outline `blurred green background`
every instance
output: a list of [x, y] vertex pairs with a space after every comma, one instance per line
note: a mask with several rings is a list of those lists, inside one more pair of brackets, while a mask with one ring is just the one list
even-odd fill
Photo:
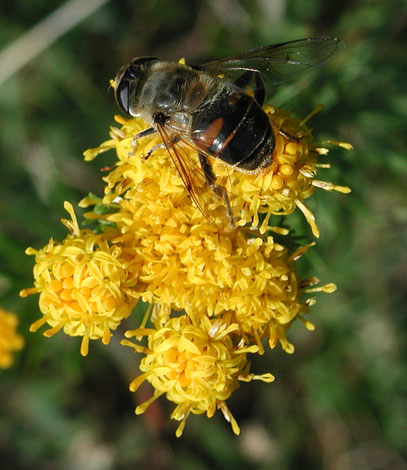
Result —
[[[0, 371], [0, 460], [2, 469], [90, 470], [165, 469], [391, 470], [407, 469], [406, 296], [407, 261], [406, 240], [407, 205], [406, 122], [407, 98], [406, 1], [346, 0], [334, 3], [321, 0], [190, 0], [108, 1], [78, 24], [78, 20], [94, 1], [71, 1], [61, 21], [55, 18], [37, 28], [44, 50], [36, 55], [36, 35], [8, 50], [9, 46], [65, 2], [45, 0], [0, 3], [0, 180], [0, 307], [17, 312], [26, 345], [9, 370]], [[321, 102], [326, 108], [310, 121], [317, 141], [329, 138], [352, 142], [354, 152], [333, 148], [326, 159], [334, 168], [320, 171], [319, 178], [353, 188], [350, 196], [318, 190], [308, 203], [316, 215], [322, 233], [317, 245], [299, 264], [303, 276], [317, 275], [323, 282], [334, 282], [339, 286], [336, 294], [319, 296], [309, 318], [318, 328], [308, 333], [300, 322], [294, 324], [288, 336], [297, 349], [291, 357], [277, 348], [254, 360], [253, 370], [259, 373], [270, 371], [277, 376], [275, 384], [246, 383], [227, 402], [241, 427], [241, 436], [235, 437], [219, 412], [213, 419], [191, 416], [182, 439], [174, 438], [176, 424], [168, 419], [174, 405], [162, 399], [143, 416], [134, 416], [135, 396], [128, 391], [128, 383], [137, 373], [136, 357], [116, 340], [108, 346], [92, 342], [88, 358], [79, 357], [79, 340], [60, 333], [50, 339], [28, 332], [28, 326], [39, 317], [37, 298], [19, 299], [18, 290], [32, 285], [33, 258], [23, 254], [26, 246], [43, 247], [51, 236], [61, 240], [67, 233], [58, 220], [64, 216], [63, 200], [76, 203], [90, 191], [101, 194], [103, 190], [99, 168], [115, 161], [111, 152], [88, 164], [82, 161], [82, 151], [105, 140], [117, 109], [108, 83], [120, 66], [134, 56], [151, 54], [168, 60], [183, 57], [193, 64], [262, 45], [315, 36], [338, 36], [347, 43], [346, 52], [333, 61], [294, 82], [278, 88], [272, 103], [292, 110], [301, 118]], [[295, 213], [287, 219], [298, 234], [313, 238], [302, 216]], [[53, 41], [52, 30], [61, 31], [72, 22], [66, 33]]]

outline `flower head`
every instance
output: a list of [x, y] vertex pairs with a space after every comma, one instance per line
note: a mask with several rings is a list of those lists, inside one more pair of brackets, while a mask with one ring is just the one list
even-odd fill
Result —
[[239, 385], [239, 380], [248, 381], [255, 379], [271, 382], [275, 378], [270, 374], [257, 375], [249, 374], [250, 364], [247, 359], [247, 353], [257, 352], [257, 346], [246, 347], [238, 341], [239, 326], [231, 321], [230, 315], [218, 320], [211, 320], [204, 315], [196, 325], [186, 315], [169, 319], [164, 325], [154, 329], [142, 328], [125, 333], [127, 337], [139, 336], [148, 336], [148, 347], [146, 348], [125, 340], [123, 344], [133, 347], [135, 351], [144, 353], [145, 357], [141, 360], [140, 369], [143, 373], [130, 383], [130, 390], [135, 391], [145, 379], [155, 388], [153, 397], [136, 408], [136, 414], [142, 414], [152, 402], [163, 394], [177, 406], [172, 413], [171, 418], [181, 422], [176, 432], [177, 438], [182, 434], [186, 420], [190, 413], [197, 414], [206, 413], [207, 417], [212, 417], [217, 409], [221, 410], [235, 433], [239, 435], [239, 428], [225, 402]]
[[18, 318], [14, 313], [8, 312], [0, 308], [0, 368], [7, 368], [13, 363], [13, 352], [19, 350], [23, 347], [24, 342], [21, 336], [19, 336], [16, 330], [18, 323]]
[[[275, 329], [279, 324], [286, 329], [301, 311], [305, 308], [300, 299], [300, 281], [296, 272], [296, 264], [293, 257], [284, 246], [276, 242], [272, 236], [265, 238], [249, 235], [243, 229], [227, 234], [218, 233], [210, 224], [192, 226], [186, 223], [177, 222], [177, 214], [183, 211], [168, 204], [164, 213], [174, 212], [171, 225], [165, 221], [161, 224], [154, 223], [162, 213], [150, 204], [145, 204], [142, 218], [123, 210], [128, 205], [123, 201], [122, 209], [113, 216], [122, 233], [121, 241], [123, 253], [128, 260], [128, 269], [138, 279], [138, 283], [128, 291], [134, 298], [166, 306], [170, 310], [183, 310], [196, 322], [203, 316], [220, 316], [232, 310], [247, 342], [259, 344], [262, 337], [274, 338], [268, 344], [275, 346]], [[286, 345], [282, 333], [279, 337], [282, 345]]]
[[122, 320], [130, 314], [135, 302], [126, 295], [127, 272], [120, 259], [121, 249], [111, 243], [107, 234], [96, 234], [87, 230], [80, 230], [71, 204], [66, 203], [65, 207], [71, 216], [71, 221], [63, 221], [72, 231], [60, 244], [51, 239], [47, 245], [39, 251], [29, 247], [26, 252], [35, 255], [34, 282], [35, 287], [21, 291], [20, 296], [25, 296], [36, 293], [40, 293], [39, 304], [43, 317], [31, 325], [30, 330], [35, 331], [46, 322], [51, 328], [45, 331], [44, 335], [48, 337], [63, 329], [66, 334], [73, 336], [82, 336], [81, 353], [87, 355], [89, 339], [101, 339], [105, 345], [110, 341], [111, 330], [115, 330]]

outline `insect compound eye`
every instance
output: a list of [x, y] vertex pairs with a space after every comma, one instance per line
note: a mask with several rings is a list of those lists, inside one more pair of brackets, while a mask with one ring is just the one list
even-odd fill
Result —
[[131, 114], [129, 113], [130, 103], [130, 84], [128, 80], [121, 80], [115, 92], [116, 100], [118, 105], [121, 109], [123, 111], [127, 114]]
[[115, 80], [115, 98], [117, 103], [121, 110], [127, 114], [130, 114], [131, 102], [144, 77], [147, 77], [148, 69], [148, 63], [156, 61], [158, 60], [154, 57], [140, 57], [134, 59], [128, 64], [120, 69]]

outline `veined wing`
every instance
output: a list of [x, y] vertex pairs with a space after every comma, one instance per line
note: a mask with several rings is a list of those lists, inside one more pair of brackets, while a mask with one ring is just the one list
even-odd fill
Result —
[[229, 56], [205, 63], [196, 68], [216, 76], [221, 76], [233, 82], [246, 71], [258, 72], [267, 86], [273, 86], [294, 79], [303, 73], [312, 68], [332, 59], [344, 50], [345, 46], [344, 42], [337, 38], [309, 38], [253, 49], [240, 54]]

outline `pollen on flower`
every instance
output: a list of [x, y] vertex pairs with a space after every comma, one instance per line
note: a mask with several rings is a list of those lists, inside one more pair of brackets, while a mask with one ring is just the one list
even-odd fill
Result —
[[239, 387], [239, 381], [261, 380], [267, 382], [273, 381], [274, 377], [270, 374], [257, 375], [249, 374], [250, 364], [247, 359], [247, 354], [257, 352], [257, 346], [246, 347], [237, 343], [239, 326], [231, 321], [231, 315], [213, 321], [204, 315], [196, 325], [187, 316], [181, 316], [170, 319], [163, 325], [155, 329], [147, 329], [143, 328], [127, 332], [126, 337], [148, 336], [148, 347], [144, 348], [125, 339], [122, 343], [145, 355], [139, 366], [142, 373], [130, 385], [130, 391], [136, 391], [143, 381], [147, 381], [154, 387], [154, 396], [136, 408], [136, 414], [142, 414], [152, 402], [164, 393], [167, 399], [177, 404], [170, 417], [180, 422], [176, 432], [178, 438], [182, 433], [187, 419], [190, 413], [197, 414], [205, 413], [209, 419], [220, 409], [236, 434], [240, 432], [239, 426], [226, 405], [226, 401], [235, 389]]
[[18, 318], [14, 313], [6, 311], [0, 307], [0, 368], [5, 368], [10, 367], [13, 362], [13, 352], [20, 350], [23, 346], [24, 342], [22, 337], [17, 332]]
[[[272, 236], [265, 238], [258, 236], [247, 237], [247, 232], [242, 228], [230, 233], [218, 232], [207, 222], [197, 225], [187, 221], [185, 216], [193, 205], [177, 207], [170, 199], [161, 200], [156, 182], [150, 182], [148, 188], [141, 192], [129, 190], [121, 202], [119, 212], [105, 216], [107, 221], [114, 222], [122, 235], [115, 240], [122, 245], [122, 257], [127, 259], [128, 272], [136, 273], [138, 283], [128, 289], [128, 294], [149, 303], [157, 303], [171, 310], [184, 310], [188, 316], [196, 322], [203, 316], [216, 317], [232, 311], [247, 343], [255, 343], [261, 348], [261, 338], [272, 336], [276, 325], [283, 325], [285, 329], [303, 309], [298, 286], [299, 280], [296, 271], [295, 260], [284, 246], [276, 242]], [[283, 347], [286, 343], [282, 332], [278, 337]], [[281, 234], [287, 231], [276, 229]], [[153, 191], [156, 195], [155, 201], [152, 196]], [[269, 343], [275, 345], [274, 340]]]
[[121, 249], [110, 242], [107, 236], [79, 229], [72, 206], [68, 203], [66, 207], [71, 215], [72, 221], [63, 221], [72, 231], [60, 244], [51, 239], [47, 245], [39, 251], [28, 247], [27, 254], [35, 255], [34, 278], [34, 288], [25, 289], [19, 293], [22, 297], [39, 292], [39, 306], [43, 316], [31, 325], [30, 331], [35, 332], [46, 323], [51, 327], [43, 332], [44, 336], [50, 337], [62, 329], [68, 335], [82, 337], [81, 354], [87, 355], [89, 339], [101, 339], [104, 344], [110, 343], [111, 330], [115, 330], [122, 320], [129, 315], [134, 304], [134, 300], [126, 295], [127, 272], [120, 257]]

